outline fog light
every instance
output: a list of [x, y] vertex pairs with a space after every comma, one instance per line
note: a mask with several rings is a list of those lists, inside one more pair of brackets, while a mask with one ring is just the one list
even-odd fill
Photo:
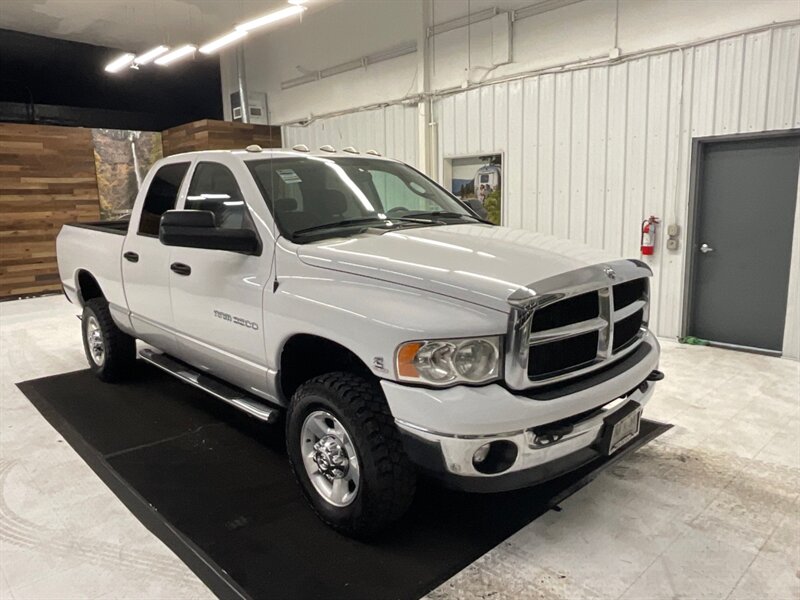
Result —
[[485, 444], [480, 447], [476, 451], [473, 456], [473, 462], [476, 464], [482, 463], [486, 458], [489, 452], [491, 445], [489, 444]]
[[518, 452], [517, 445], [508, 440], [498, 440], [486, 444], [480, 447], [473, 456], [473, 467], [479, 472], [485, 474], [498, 474], [510, 468], [516, 460]]

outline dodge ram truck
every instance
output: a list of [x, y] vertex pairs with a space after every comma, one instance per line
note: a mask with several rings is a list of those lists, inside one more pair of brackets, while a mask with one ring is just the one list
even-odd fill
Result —
[[650, 268], [640, 260], [611, 258], [585, 246], [528, 231], [492, 225], [430, 178], [404, 163], [348, 148], [265, 150], [253, 145], [244, 150], [191, 152], [158, 160], [145, 179], [128, 221], [65, 225], [57, 238], [58, 267], [66, 297], [80, 307], [84, 350], [91, 369], [103, 381], [119, 381], [130, 375], [136, 356], [261, 420], [285, 422], [287, 454], [302, 491], [321, 520], [346, 535], [371, 536], [405, 514], [421, 472], [459, 490], [478, 492], [510, 490], [547, 480], [617, 451], [638, 434], [642, 412], [659, 380], [659, 344], [648, 328]]

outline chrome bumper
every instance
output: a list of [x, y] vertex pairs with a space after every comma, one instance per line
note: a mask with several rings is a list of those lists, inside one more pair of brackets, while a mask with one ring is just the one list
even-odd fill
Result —
[[[521, 431], [494, 435], [483, 435], [465, 436], [443, 435], [427, 432], [401, 422], [396, 423], [405, 436], [410, 436], [429, 445], [438, 447], [442, 457], [441, 464], [446, 474], [459, 477], [482, 478], [488, 479], [503, 478], [513, 473], [530, 470], [555, 462], [586, 449], [591, 449], [601, 436], [605, 419], [612, 415], [630, 401], [635, 401], [644, 407], [652, 396], [655, 384], [647, 382], [644, 392], [639, 387], [629, 396], [612, 401], [596, 411], [584, 420], [572, 424], [571, 430], [557, 440], [546, 443], [536, 437], [532, 427]], [[481, 473], [473, 466], [473, 457], [478, 449], [488, 443], [496, 441], [509, 441], [517, 447], [518, 452], [514, 463], [502, 472], [494, 474]], [[427, 459], [423, 459], [426, 464], [419, 465], [425, 469], [440, 470]], [[416, 458], [412, 452], [412, 461]]]

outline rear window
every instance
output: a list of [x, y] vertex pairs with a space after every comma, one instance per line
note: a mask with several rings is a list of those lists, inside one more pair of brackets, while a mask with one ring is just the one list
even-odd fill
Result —
[[168, 210], [174, 209], [182, 182], [189, 168], [189, 163], [175, 163], [166, 165], [158, 169], [151, 182], [145, 198], [141, 213], [138, 231], [139, 235], [158, 236], [161, 215]]

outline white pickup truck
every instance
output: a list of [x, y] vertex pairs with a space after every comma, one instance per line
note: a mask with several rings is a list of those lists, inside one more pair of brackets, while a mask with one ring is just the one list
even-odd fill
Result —
[[647, 327], [650, 268], [638, 260], [612, 260], [581, 245], [487, 223], [439, 185], [406, 164], [353, 150], [265, 150], [253, 145], [242, 151], [204, 151], [172, 156], [158, 162], [147, 175], [129, 221], [76, 224], [63, 227], [57, 241], [59, 274], [68, 299], [82, 308], [83, 341], [89, 365], [103, 381], [123, 380], [136, 358], [136, 340], [142, 341], [139, 357], [266, 422], [285, 416], [288, 457], [311, 506], [325, 522], [347, 535], [368, 536], [396, 520], [408, 509], [420, 471], [466, 491], [492, 492], [522, 487], [552, 478], [617, 450], [637, 435], [642, 411], [660, 378], [658, 343]]

